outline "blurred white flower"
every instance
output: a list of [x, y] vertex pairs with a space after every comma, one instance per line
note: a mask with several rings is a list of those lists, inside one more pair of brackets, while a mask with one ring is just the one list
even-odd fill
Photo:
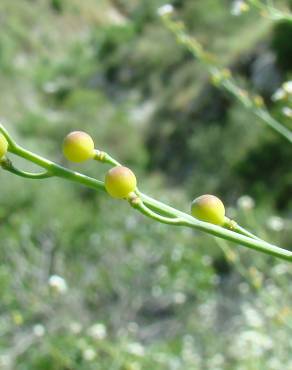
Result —
[[249, 8], [248, 4], [243, 0], [234, 0], [232, 4], [231, 10], [231, 14], [235, 16], [239, 16], [240, 15], [244, 12], [246, 12]]
[[107, 330], [105, 325], [101, 323], [97, 323], [90, 327], [87, 332], [89, 336], [96, 340], [101, 340], [106, 338], [107, 334]]
[[212, 257], [208, 255], [204, 255], [203, 257], [202, 255], [201, 261], [202, 259], [202, 264], [205, 266], [211, 266], [213, 262], [213, 261]]
[[219, 353], [218, 353], [214, 355], [216, 356], [211, 357], [208, 361], [209, 368], [211, 368], [213, 370], [218, 369], [222, 369], [222, 365], [223, 365], [225, 360], [223, 355]]
[[10, 356], [8, 355], [0, 355], [0, 369], [10, 368], [12, 360]]
[[284, 221], [281, 217], [277, 216], [272, 216], [268, 218], [267, 223], [267, 227], [272, 230], [278, 232], [283, 230], [285, 225]]
[[201, 359], [198, 353], [195, 352], [195, 348], [194, 339], [191, 335], [186, 335], [183, 337], [182, 344], [182, 357], [184, 361], [195, 363], [198, 367], [199, 365], [200, 367]]
[[207, 300], [198, 306], [199, 319], [202, 324], [208, 326], [206, 327], [210, 327], [215, 324], [214, 323], [216, 319], [217, 309], [217, 303], [214, 299], [211, 299]]
[[48, 81], [50, 82], [46, 82], [43, 86], [43, 89], [45, 93], [52, 94], [56, 92], [57, 90], [58, 92], [59, 87], [57, 83], [52, 81]]
[[173, 299], [174, 303], [180, 305], [185, 303], [186, 301], [186, 295], [184, 293], [180, 292], [176, 292], [175, 294], [174, 292]]
[[291, 118], [292, 118], [292, 109], [286, 106], [282, 108], [282, 112], [286, 117]]
[[36, 337], [43, 337], [45, 333], [45, 331], [46, 331], [44, 326], [40, 324], [37, 324], [33, 326], [33, 332]]
[[173, 13], [174, 9], [174, 7], [170, 4], [166, 4], [162, 6], [158, 9], [158, 11], [157, 12], [159, 16], [162, 16]]
[[279, 88], [279, 90], [278, 88], [272, 96], [272, 100], [274, 101], [278, 101], [284, 99], [286, 96], [286, 92], [281, 88]]
[[280, 263], [278, 264], [273, 268], [273, 272], [277, 275], [283, 275], [287, 273], [289, 273], [290, 269], [288, 265], [289, 264]]
[[21, 53], [16, 55], [13, 61], [15, 68], [20, 69], [25, 68], [27, 65], [29, 61], [28, 57], [24, 54]]
[[120, 25], [125, 25], [127, 22], [127, 18], [118, 11], [117, 8], [113, 7], [110, 7], [107, 12], [107, 17], [108, 17], [111, 24]]
[[277, 308], [276, 307], [268, 306], [270, 307], [266, 307], [265, 310], [265, 315], [269, 318], [275, 318], [277, 316], [278, 312]]
[[247, 330], [240, 333], [234, 339], [230, 348], [231, 352], [236, 356], [245, 359], [252, 357], [258, 357], [263, 355], [267, 351], [271, 350], [273, 347], [273, 342], [270, 337], [262, 333], [258, 332], [254, 330]]
[[127, 347], [127, 352], [134, 355], [141, 357], [143, 357], [145, 354], [145, 349], [143, 345], [137, 342], [132, 342], [134, 343], [129, 343]]
[[283, 86], [283, 90], [288, 94], [292, 94], [292, 81], [288, 81], [284, 83]]
[[91, 347], [89, 347], [85, 349], [84, 348], [83, 355], [84, 360], [88, 361], [92, 361], [96, 358], [96, 354], [95, 350]]
[[249, 326], [256, 328], [262, 327], [264, 324], [264, 322], [262, 318], [258, 312], [252, 307], [246, 306], [247, 307], [243, 307], [243, 312], [246, 320]]
[[68, 288], [65, 279], [57, 275], [53, 275], [49, 277], [48, 283], [50, 287], [55, 293], [62, 294], [66, 293], [66, 292]]
[[266, 288], [269, 293], [269, 295], [275, 299], [279, 299], [282, 295], [283, 294], [282, 289], [278, 286], [273, 284], [273, 282], [272, 282], [268, 284], [267, 283]]
[[283, 365], [282, 361], [281, 361], [277, 358], [275, 357], [271, 357], [273, 358], [269, 359], [267, 364], [269, 369], [274, 370], [278, 370], [283, 369]]
[[79, 334], [82, 330], [82, 325], [78, 322], [73, 322], [71, 323], [70, 323], [69, 327], [70, 331], [74, 334]]
[[245, 210], [250, 210], [254, 208], [255, 204], [254, 199], [248, 195], [244, 195], [240, 197], [239, 197], [237, 201], [237, 204], [238, 208]]
[[168, 276], [168, 267], [164, 265], [159, 265], [157, 269], [157, 273], [159, 278], [164, 278]]

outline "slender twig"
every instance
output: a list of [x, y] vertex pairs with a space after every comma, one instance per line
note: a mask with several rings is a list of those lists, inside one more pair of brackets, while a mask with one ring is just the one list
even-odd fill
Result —
[[12, 163], [9, 159], [5, 158], [4, 160], [1, 160], [0, 164], [3, 169], [12, 173], [16, 175], [24, 178], [37, 179], [44, 179], [55, 176], [53, 174], [47, 171], [42, 172], [38, 173], [32, 173], [25, 171], [17, 169]]
[[273, 118], [265, 107], [263, 103], [258, 104], [257, 100], [251, 98], [247, 92], [237, 86], [234, 78], [232, 78], [230, 71], [218, 67], [215, 62], [216, 58], [205, 51], [196, 39], [187, 34], [184, 23], [173, 20], [170, 14], [164, 14], [162, 18], [164, 25], [175, 35], [177, 42], [187, 48], [191, 54], [207, 68], [208, 73], [212, 76], [213, 80], [217, 87], [227, 92], [235, 98], [269, 127], [279, 134], [292, 144], [292, 131]]
[[140, 192], [141, 198], [148, 207], [157, 211], [161, 213], [166, 213], [178, 217], [182, 217], [185, 222], [184, 226], [191, 227], [205, 232], [212, 235], [237, 243], [245, 246], [249, 248], [263, 252], [292, 262], [292, 252], [278, 247], [260, 240], [256, 240], [252, 238], [242, 235], [230, 230], [227, 230], [219, 226], [197, 220], [192, 216], [171, 207], [146, 195]]
[[[221, 86], [232, 95], [259, 118], [267, 124], [271, 128], [283, 137], [287, 139], [292, 144], [292, 132], [282, 124], [272, 117], [264, 106], [257, 106], [255, 102], [249, 97], [248, 93], [238, 87], [233, 79], [231, 77], [221, 81]], [[216, 71], [213, 71], [213, 75], [215, 75]]]
[[[146, 216], [160, 222], [180, 226], [190, 227], [233, 242], [247, 247], [254, 250], [260, 251], [268, 255], [274, 256], [290, 262], [292, 262], [292, 252], [268, 243], [262, 240], [257, 240], [253, 238], [219, 226], [200, 221], [190, 215], [178, 210], [152, 198], [145, 194], [137, 190], [129, 200], [132, 206]], [[7, 139], [9, 143], [9, 152], [10, 152], [26, 160], [39, 166], [48, 171], [51, 175], [75, 182], [100, 191], [105, 191], [104, 182], [98, 180], [83, 174], [70, 170], [25, 149], [14, 142], [0, 123], [0, 131]], [[110, 164], [116, 165], [118, 162], [106, 154], [105, 156]]]
[[134, 196], [129, 199], [129, 202], [131, 206], [139, 211], [144, 215], [157, 221], [161, 223], [178, 226], [186, 226], [186, 224], [183, 218], [177, 217], [166, 217], [153, 211], [148, 207], [144, 204], [140, 197], [138, 196], [134, 193]]
[[265, 4], [260, 0], [247, 0], [247, 3], [251, 6], [258, 10], [264, 16], [274, 21], [286, 21], [291, 22], [292, 20], [292, 15], [291, 13], [287, 11], [283, 11], [276, 8], [273, 5], [270, 1]]

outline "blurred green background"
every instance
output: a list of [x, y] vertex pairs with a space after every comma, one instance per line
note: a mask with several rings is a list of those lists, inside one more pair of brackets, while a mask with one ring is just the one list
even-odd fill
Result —
[[[7, 370], [178, 370], [235, 370], [292, 369], [292, 303], [291, 265], [278, 260], [194, 231], [161, 225], [136, 213], [125, 203], [109, 199], [106, 195], [60, 180], [30, 181], [1, 171], [0, 221], [0, 369]], [[108, 152], [135, 171], [139, 179], [139, 186], [144, 192], [188, 212], [191, 200], [202, 193], [213, 193], [221, 197], [227, 206], [229, 216], [267, 240], [289, 249], [292, 244], [292, 174], [291, 169], [292, 147], [232, 99], [212, 86], [204, 68], [183, 49], [163, 26], [156, 12], [163, 0], [0, 0], [0, 120], [23, 146], [71, 168], [78, 169], [102, 180], [107, 167], [97, 163], [77, 166], [66, 163], [61, 152], [62, 138], [71, 130], [80, 129], [89, 132], [95, 139], [97, 148]], [[272, 114], [291, 128], [291, 120], [283, 115], [280, 104], [272, 102], [271, 97], [284, 81], [292, 78], [292, 23], [273, 23], [251, 10], [237, 18], [230, 13], [234, 4], [231, 0], [173, 0], [176, 13], [204, 46], [218, 56], [218, 64], [231, 68], [244, 87], [263, 96]], [[276, 1], [277, 6], [288, 5], [288, 1]], [[27, 164], [15, 159], [17, 165], [27, 168]]]

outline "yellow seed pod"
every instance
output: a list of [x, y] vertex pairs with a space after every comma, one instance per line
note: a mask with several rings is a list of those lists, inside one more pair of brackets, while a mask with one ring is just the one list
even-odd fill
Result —
[[0, 133], [0, 159], [2, 159], [4, 157], [8, 150], [8, 144], [7, 140], [4, 136], [4, 135]]
[[128, 197], [128, 195], [136, 189], [137, 183], [136, 177], [134, 173], [128, 168], [123, 166], [116, 166], [108, 171], [105, 178], [105, 187], [108, 194], [115, 198], [122, 199]]
[[78, 163], [83, 162], [87, 160], [92, 159], [94, 155], [94, 143], [90, 135], [84, 132], [80, 131], [75, 131], [68, 134], [65, 138], [63, 144], [63, 153], [66, 158], [70, 161]]
[[225, 209], [224, 205], [220, 199], [213, 195], [206, 194], [199, 197], [194, 200], [191, 205], [191, 212], [192, 216], [202, 221], [203, 221], [218, 225], [223, 225], [225, 220]]

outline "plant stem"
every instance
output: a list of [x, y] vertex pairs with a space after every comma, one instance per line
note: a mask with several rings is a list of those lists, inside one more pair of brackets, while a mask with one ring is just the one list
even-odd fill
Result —
[[224, 228], [234, 231], [238, 233], [257, 240], [262, 240], [244, 228], [239, 225], [238, 224], [238, 223], [231, 219], [227, 217], [225, 217], [225, 221], [223, 225]]
[[5, 159], [0, 162], [1, 167], [5, 170], [10, 172], [16, 175], [24, 178], [33, 179], [44, 179], [55, 176], [53, 174], [47, 171], [39, 172], [41, 173], [32, 173], [17, 169], [18, 168], [14, 167], [11, 161], [7, 159]]
[[142, 200], [138, 197], [134, 199], [129, 201], [129, 202], [133, 208], [137, 209], [140, 213], [161, 223], [178, 226], [185, 226], [185, 222], [183, 218], [175, 217], [166, 217], [161, 215], [154, 212], [144, 204]]
[[[237, 233], [219, 226], [197, 220], [192, 216], [167, 205], [148, 196], [137, 190], [136, 193], [137, 203], [131, 203], [134, 207], [143, 214], [157, 221], [178, 226], [185, 226], [200, 230], [212, 235], [243, 245], [247, 247], [287, 261], [292, 262], [292, 252], [278, 247], [261, 240], [257, 240], [251, 237]], [[47, 170], [51, 175], [69, 180], [98, 190], [105, 191], [104, 183], [103, 182], [82, 174], [78, 172], [72, 171], [29, 151], [16, 144], [9, 136], [5, 129], [0, 124], [0, 131], [10, 139], [9, 144], [9, 151]], [[15, 174], [20, 175], [16, 170]], [[111, 163], [115, 160], [111, 159]], [[167, 217], [161, 216], [166, 215]]]
[[266, 16], [270, 18], [271, 20], [276, 21], [286, 21], [291, 22], [292, 20], [292, 14], [287, 11], [282, 11], [277, 9], [271, 4], [265, 4], [260, 0], [248, 0], [248, 3], [252, 6], [260, 11]]
[[[243, 245], [251, 249], [257, 250], [265, 253], [271, 255], [275, 256], [288, 261], [292, 262], [292, 252], [278, 247], [263, 241], [254, 239], [223, 228], [219, 226], [197, 220], [192, 216], [168, 206], [163, 203], [156, 200], [142, 193], [140, 193], [141, 198], [145, 204], [151, 208], [173, 216], [174, 217], [182, 218], [184, 221], [183, 225], [197, 229], [218, 237]], [[178, 225], [181, 226], [182, 224]]]
[[261, 239], [245, 229], [245, 228], [242, 227], [236, 223], [236, 225], [235, 225], [233, 230], [236, 232], [249, 237], [257, 240], [263, 240]]
[[16, 146], [9, 148], [9, 151], [37, 165], [47, 170], [47, 171], [55, 176], [59, 177], [82, 184], [95, 189], [105, 191], [103, 182], [90, 177], [75, 171], [70, 170], [55, 163], [42, 157], [27, 150], [23, 148], [18, 145], [14, 145]]
[[[226, 91], [240, 102], [264, 122], [268, 126], [292, 144], [292, 131], [276, 120], [271, 116], [265, 107], [257, 107], [252, 100], [247, 94], [243, 96], [242, 91], [235, 83], [233, 78], [230, 76], [218, 80], [218, 88]], [[215, 64], [216, 58], [208, 54], [197, 41], [196, 39], [188, 35], [186, 32], [184, 24], [173, 20], [170, 15], [163, 15], [162, 19], [167, 29], [171, 31], [175, 36], [179, 44], [183, 45], [197, 59], [207, 68], [209, 74], [213, 77], [215, 77], [221, 74], [221, 69]]]
[[240, 93], [240, 88], [238, 88], [231, 78], [222, 81], [221, 86], [232, 95], [239, 101], [247, 108], [252, 111], [255, 115], [263, 121], [271, 128], [283, 137], [287, 139], [292, 144], [292, 131], [291, 131], [272, 117], [269, 113], [266, 108], [262, 107], [262, 108], [255, 106], [248, 96], [242, 97]]

